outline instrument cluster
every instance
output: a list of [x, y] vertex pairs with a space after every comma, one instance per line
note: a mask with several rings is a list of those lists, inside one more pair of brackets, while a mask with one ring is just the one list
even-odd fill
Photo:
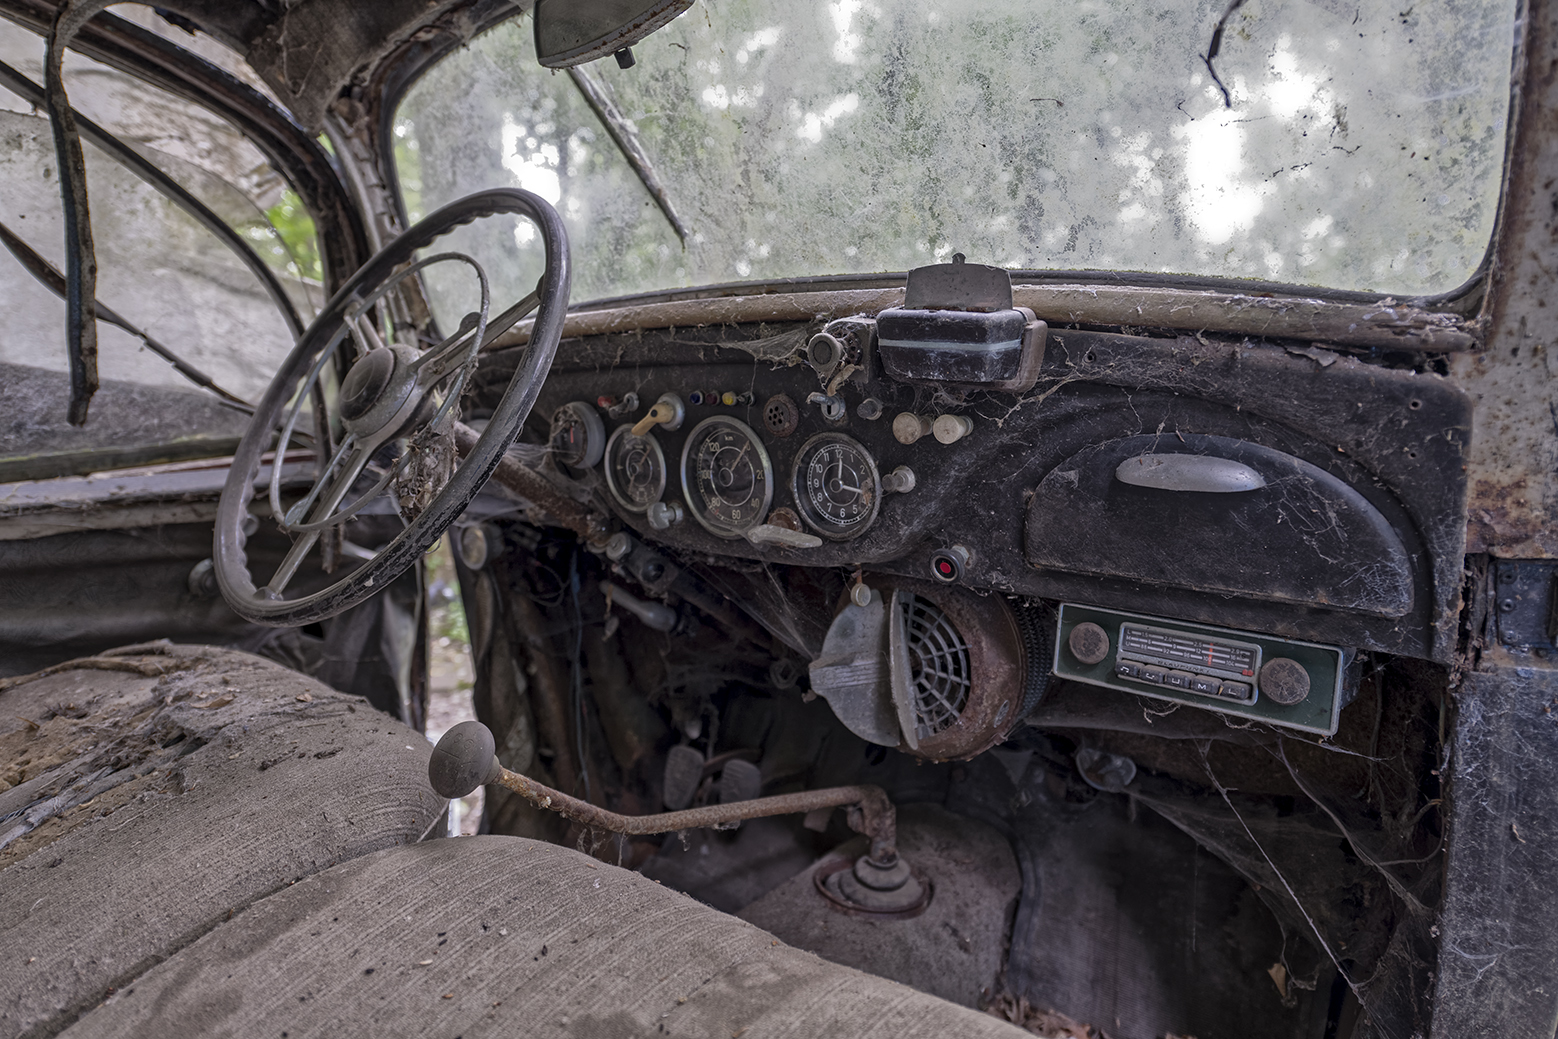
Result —
[[[874, 457], [864, 444], [842, 431], [822, 431], [807, 438], [784, 471], [777, 470], [766, 440], [750, 425], [730, 414], [716, 414], [695, 423], [686, 435], [678, 457], [668, 458], [658, 433], [679, 431], [686, 420], [687, 403], [667, 393], [641, 419], [617, 425], [608, 435], [596, 406], [574, 400], [556, 409], [551, 420], [550, 444], [555, 461], [575, 472], [600, 466], [610, 498], [624, 511], [645, 516], [652, 527], [665, 529], [686, 515], [711, 534], [724, 539], [796, 547], [857, 538], [871, 528], [880, 511], [885, 484]], [[782, 437], [795, 433], [799, 411], [786, 395], [775, 395], [761, 411], [765, 424]], [[693, 403], [749, 403], [729, 394], [697, 394]], [[898, 487], [907, 490], [904, 471], [894, 474]], [[776, 495], [795, 503], [774, 508]]]

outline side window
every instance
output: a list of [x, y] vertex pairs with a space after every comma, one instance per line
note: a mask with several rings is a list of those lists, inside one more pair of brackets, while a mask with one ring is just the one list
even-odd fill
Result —
[[[292, 344], [292, 335], [261, 283], [221, 240], [111, 157], [84, 141], [91, 217], [99, 268], [97, 298], [231, 391], [251, 399], [257, 397]], [[276, 274], [304, 322], [322, 302], [317, 246], [306, 212], [279, 175], [239, 133], [208, 112], [71, 52], [65, 66], [72, 106], [161, 169], [241, 235]], [[58, 270], [64, 266], [64, 235], [52, 134], [47, 117], [16, 94], [0, 88], [0, 220]], [[27, 273], [9, 252], [0, 250], [0, 314], [8, 333], [0, 339], [0, 361], [65, 372], [64, 303]], [[104, 322], [98, 322], [100, 377], [175, 388], [191, 386], [167, 362], [146, 349], [140, 340]], [[42, 83], [43, 40], [25, 29], [0, 20], [0, 58], [36, 83]], [[128, 8], [118, 13], [175, 34], [146, 8]]]

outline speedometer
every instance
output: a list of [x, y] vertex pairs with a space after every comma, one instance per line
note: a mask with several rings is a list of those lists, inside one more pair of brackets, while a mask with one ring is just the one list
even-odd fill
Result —
[[809, 439], [797, 456], [793, 477], [795, 499], [804, 520], [826, 538], [844, 540], [860, 536], [874, 522], [880, 506], [881, 486], [877, 467], [866, 448], [856, 440], [842, 433], [824, 432]]
[[605, 474], [609, 491], [621, 507], [641, 514], [662, 497], [667, 484], [667, 469], [663, 452], [657, 440], [652, 435], [634, 436], [629, 425], [623, 425], [614, 431], [605, 448]]
[[773, 496], [773, 469], [768, 453], [754, 431], [744, 423], [726, 416], [716, 416], [703, 421], [690, 432], [683, 450], [681, 464], [683, 485], [693, 517], [713, 534], [735, 540], [760, 523], [767, 514]]

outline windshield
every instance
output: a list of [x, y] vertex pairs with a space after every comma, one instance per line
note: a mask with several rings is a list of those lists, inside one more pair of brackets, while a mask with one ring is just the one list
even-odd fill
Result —
[[[535, 63], [529, 18], [509, 20], [435, 66], [406, 93], [395, 122], [397, 168], [407, 210], [414, 217], [478, 188], [519, 184], [551, 200], [569, 223], [575, 262], [575, 300], [737, 280], [906, 270], [963, 252], [970, 260], [1018, 269], [1145, 271], [1259, 279], [1412, 296], [1450, 291], [1473, 275], [1489, 243], [1497, 207], [1516, 16], [1515, 0], [1372, 5], [1334, 0], [1262, 0], [1232, 7], [1212, 63], [1206, 61], [1224, 2], [1014, 4], [995, 0], [844, 0], [814, 5], [755, 0], [704, 2], [638, 46], [636, 68], [596, 61], [578, 73], [545, 71]], [[495, 260], [494, 280], [511, 295], [529, 290], [540, 267], [527, 228], [467, 230], [467, 246]], [[624, 156], [635, 141], [645, 160], [636, 167]]]

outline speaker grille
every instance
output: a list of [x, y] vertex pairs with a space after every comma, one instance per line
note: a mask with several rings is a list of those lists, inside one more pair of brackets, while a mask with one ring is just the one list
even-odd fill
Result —
[[945, 613], [929, 600], [905, 592], [899, 599], [904, 615], [917, 739], [925, 739], [944, 731], [956, 722], [967, 705], [971, 688], [971, 667], [969, 647]]

